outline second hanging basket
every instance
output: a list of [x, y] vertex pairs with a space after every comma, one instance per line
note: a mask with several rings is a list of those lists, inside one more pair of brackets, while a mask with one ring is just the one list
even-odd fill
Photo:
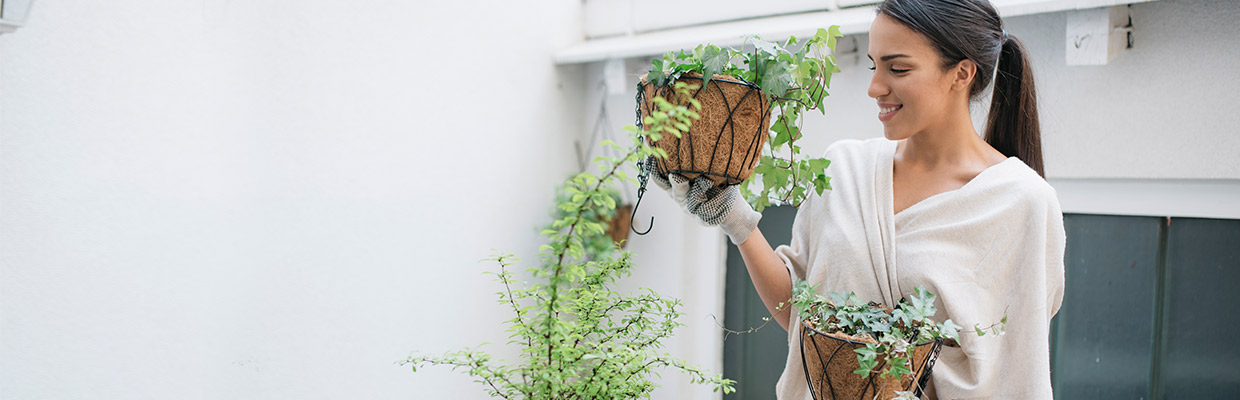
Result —
[[[860, 367], [855, 349], [867, 346], [865, 342], [842, 334], [830, 334], [819, 331], [806, 321], [802, 321], [800, 348], [805, 376], [814, 400], [843, 399], [853, 400], [890, 399], [896, 396], [896, 391], [914, 391], [919, 397], [944, 342], [940, 339], [918, 344], [912, 349], [912, 374], [899, 379], [874, 373], [864, 378], [854, 372]], [[877, 369], [881, 369], [885, 361], [881, 359]]]

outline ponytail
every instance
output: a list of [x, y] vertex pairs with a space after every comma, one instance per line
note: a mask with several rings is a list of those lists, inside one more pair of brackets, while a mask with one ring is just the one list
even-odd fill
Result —
[[1018, 158], [1044, 178], [1042, 150], [1034, 80], [1026, 49], [1021, 41], [1005, 33], [997, 65], [990, 111], [985, 131], [985, 141], [1006, 156]]

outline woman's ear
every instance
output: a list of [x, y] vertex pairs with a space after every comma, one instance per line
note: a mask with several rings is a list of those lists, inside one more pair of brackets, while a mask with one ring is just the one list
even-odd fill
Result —
[[963, 90], [968, 92], [972, 86], [973, 81], [976, 77], [977, 69], [977, 64], [967, 58], [959, 62], [951, 69], [954, 74], [953, 84], [952, 86], [954, 90]]

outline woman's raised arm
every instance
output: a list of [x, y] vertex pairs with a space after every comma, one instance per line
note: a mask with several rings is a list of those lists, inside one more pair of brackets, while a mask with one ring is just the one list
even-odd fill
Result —
[[[751, 279], [761, 299], [777, 323], [786, 330], [790, 327], [790, 306], [786, 303], [790, 300], [792, 289], [792, 283], [790, 274], [783, 260], [776, 254], [759, 229], [755, 229], [743, 243], [738, 247]], [[782, 308], [779, 307], [781, 303], [785, 303]]]

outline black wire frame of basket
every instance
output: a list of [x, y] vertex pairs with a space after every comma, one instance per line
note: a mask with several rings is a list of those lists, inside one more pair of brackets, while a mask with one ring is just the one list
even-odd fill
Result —
[[[740, 184], [745, 178], [712, 172], [719, 149], [719, 140], [725, 133], [730, 135], [731, 143], [736, 144], [737, 131], [733, 120], [736, 110], [728, 99], [727, 95], [720, 85], [738, 85], [747, 88], [740, 100], [735, 103], [738, 109], [750, 96], [763, 96], [759, 86], [735, 76], [736, 80], [712, 78], [710, 82], [715, 82], [714, 89], [724, 101], [728, 114], [725, 122], [715, 137], [715, 145], [712, 149], [710, 162], [705, 171], [694, 170], [695, 151], [690, 150], [688, 167], [684, 166], [683, 158], [677, 157], [677, 164], [674, 168], [666, 167], [667, 173], [706, 175], [724, 178], [723, 187]], [[643, 160], [638, 160], [639, 184], [637, 199], [631, 217], [630, 226], [634, 233], [641, 235], [647, 234], [653, 226], [653, 216], [647, 230], [643, 232], [638, 231], [632, 222], [645, 191], [649, 174], [658, 171], [648, 171]], [[761, 141], [765, 140], [767, 127], [759, 123], [748, 144], [743, 163], [754, 163], [761, 154]], [[644, 132], [642, 113], [643, 107], [650, 108], [653, 104], [648, 104], [645, 95], [646, 86], [654, 83], [644, 82], [637, 83], [635, 114], [637, 132]], [[673, 89], [669, 78], [669, 83], [655, 87], [655, 95], [672, 101]], [[682, 140], [688, 140], [689, 148], [693, 148], [693, 136], [685, 131], [681, 137], [666, 137], [660, 140], [675, 140], [675, 148], [679, 148]], [[761, 111], [759, 121], [768, 120], [773, 109], [769, 103]], [[735, 146], [727, 154], [728, 163], [724, 167], [725, 173], [732, 168], [732, 152]], [[702, 76], [680, 76], [675, 80], [703, 80]], [[693, 94], [693, 98], [697, 98], [708, 85], [699, 85]], [[661, 164], [667, 160], [658, 160]], [[643, 135], [642, 140], [647, 140]]]
[[[835, 386], [831, 381], [826, 366], [838, 356], [847, 357], [856, 357], [856, 353], [852, 351], [852, 345], [866, 345], [867, 343], [849, 340], [829, 335], [810, 326], [807, 321], [802, 321], [801, 342], [800, 348], [803, 369], [811, 396], [815, 400], [821, 400], [813, 384], [814, 380], [806, 359], [806, 348], [813, 346], [813, 353], [818, 359], [823, 367], [821, 372], [822, 376], [821, 382], [825, 382], [830, 395], [830, 399], [841, 399], [835, 393]], [[913, 370], [914, 376], [921, 376], [909, 384], [910, 387], [903, 387], [904, 391], [914, 390], [914, 395], [919, 398], [923, 395], [922, 390], [928, 382], [931, 372], [943, 345], [943, 339], [937, 339], [917, 344], [914, 348], [926, 345], [932, 345], [930, 353], [920, 367], [915, 364]], [[819, 335], [830, 338], [839, 343], [834, 349], [827, 349], [819, 348], [818, 342], [810, 339], [810, 335]], [[857, 400], [865, 400], [865, 394], [871, 388], [877, 389], [875, 382], [876, 374], [870, 374], [862, 391], [862, 397]], [[885, 360], [875, 368], [880, 369], [886, 364]], [[830, 353], [824, 361], [823, 357], [826, 352]], [[849, 350], [840, 354], [845, 347]]]

